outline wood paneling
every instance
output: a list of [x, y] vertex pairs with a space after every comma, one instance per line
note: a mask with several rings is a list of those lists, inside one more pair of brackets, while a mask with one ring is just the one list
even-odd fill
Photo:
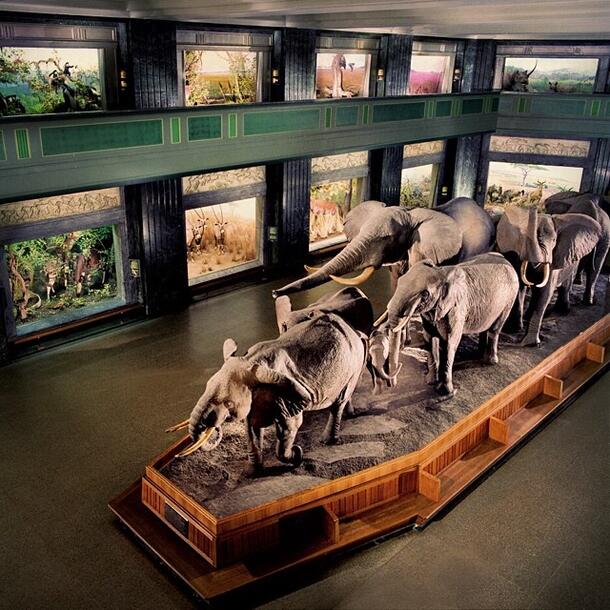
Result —
[[603, 363], [605, 358], [605, 347], [594, 343], [587, 343], [586, 348], [586, 357], [587, 359], [597, 363]]
[[504, 444], [508, 443], [508, 426], [505, 421], [501, 420], [494, 416], [491, 416], [489, 422], [489, 438], [499, 443]]
[[398, 205], [400, 201], [401, 176], [403, 157], [403, 146], [394, 146], [381, 149], [374, 150], [369, 153], [370, 175], [370, 198], [374, 200], [378, 200], [390, 205]]
[[316, 30], [286, 29], [283, 33], [283, 50], [284, 64], [283, 68], [284, 90], [284, 101], [290, 101], [310, 99], [315, 98], [315, 68]]
[[183, 306], [188, 298], [187, 264], [185, 238], [185, 224], [182, 200], [181, 182], [177, 178], [147, 183], [138, 186], [142, 217], [143, 253], [142, 270], [146, 310], [149, 315], [157, 315]]
[[[386, 54], [385, 73], [384, 87], [383, 92], [378, 91], [377, 95], [394, 96], [406, 95], [407, 91], [410, 68], [413, 38], [409, 36], [401, 35], [387, 35], [382, 38], [382, 47]], [[376, 74], [371, 74], [371, 78], [376, 78]]]
[[550, 375], [546, 375], [543, 379], [543, 392], [544, 394], [553, 398], [561, 399], [563, 395], [563, 381], [554, 377]]
[[137, 109], [160, 108], [166, 108], [176, 106], [178, 102], [178, 85], [176, 45], [176, 26], [170, 22], [156, 21], [129, 20], [129, 32], [130, 50], [132, 61], [132, 86], [135, 105]]
[[440, 479], [424, 470], [419, 470], [419, 493], [428, 499], [433, 502], [439, 502], [441, 495], [441, 483]]

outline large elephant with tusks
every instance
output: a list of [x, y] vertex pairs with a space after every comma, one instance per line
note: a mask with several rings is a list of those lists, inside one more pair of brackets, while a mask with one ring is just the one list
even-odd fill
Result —
[[[319, 269], [308, 268], [311, 274], [272, 292], [275, 297], [315, 287], [332, 279], [345, 285], [356, 285], [365, 281], [381, 266], [393, 266], [393, 282], [394, 288], [398, 277], [419, 260], [429, 260], [436, 264], [456, 263], [476, 255], [490, 251], [495, 239], [495, 227], [489, 215], [470, 198], [459, 197], [435, 209], [419, 208], [411, 209], [395, 206], [388, 206], [378, 201], [363, 202], [347, 215], [344, 225], [344, 231], [349, 242], [340, 252]], [[340, 276], [357, 271], [361, 273], [355, 278], [344, 278]]]
[[233, 339], [227, 339], [223, 347], [224, 363], [221, 369], [210, 378], [188, 421], [168, 429], [174, 431], [187, 426], [193, 443], [178, 456], [183, 457], [202, 447], [209, 450], [217, 446], [222, 438], [221, 425], [229, 418], [246, 421], [248, 437], [248, 453], [251, 475], [262, 467], [264, 429], [275, 424], [277, 436], [276, 454], [280, 461], [298, 466], [302, 462], [303, 450], [293, 442], [303, 421], [303, 412], [330, 408], [330, 415], [322, 440], [325, 444], [338, 442], [341, 419], [355, 389], [367, 357], [366, 336], [356, 331], [338, 315], [329, 312], [321, 314], [289, 328], [276, 339], [258, 343], [251, 347], [243, 357], [236, 356], [237, 346]]

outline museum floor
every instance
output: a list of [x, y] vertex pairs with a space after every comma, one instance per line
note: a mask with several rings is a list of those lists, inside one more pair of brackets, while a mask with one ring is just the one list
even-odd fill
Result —
[[[184, 312], [137, 324], [28, 357], [0, 369], [0, 456], [2, 467], [0, 494], [0, 608], [190, 608], [194, 603], [188, 592], [120, 529], [105, 504], [140, 476], [144, 464], [170, 443], [162, 429], [186, 417], [202, 387], [202, 382], [221, 361], [221, 346], [225, 336], [234, 336], [242, 348], [277, 333], [269, 294], [271, 283], [199, 302]], [[249, 600], [250, 604], [276, 608], [609, 608], [610, 602], [610, 375], [606, 375], [447, 513], [421, 532], [404, 533], [336, 558], [316, 570], [282, 579]], [[388, 289], [384, 278], [371, 280], [364, 289], [379, 293], [378, 309]]]

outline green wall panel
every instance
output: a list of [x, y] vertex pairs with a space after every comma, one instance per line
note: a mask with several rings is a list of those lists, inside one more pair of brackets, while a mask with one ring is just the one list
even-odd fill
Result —
[[451, 100], [442, 100], [436, 102], [435, 116], [440, 117], [447, 117], [451, 115], [451, 110], [452, 104]]
[[219, 115], [215, 115], [211, 116], [189, 117], [187, 121], [188, 141], [197, 141], [213, 139], [217, 139], [222, 137], [222, 117]]
[[375, 106], [373, 110], [373, 123], [381, 123], [395, 121], [399, 121], [419, 119], [423, 118], [425, 114], [425, 101], [415, 103], [411, 102], [407, 103], [388, 104]]
[[3, 133], [4, 132], [0, 131], [0, 161], [5, 161], [7, 157], [6, 156], [6, 152]]
[[499, 107], [499, 103], [500, 101], [499, 97], [494, 97], [493, 99], [492, 97], [491, 110], [493, 112], [497, 112]]
[[44, 127], [40, 129], [43, 155], [47, 156], [119, 149], [127, 149], [135, 147], [151, 146], [163, 144], [163, 124], [161, 119], [149, 120], [128, 121], [113, 123], [88, 124], [57, 127]]
[[584, 116], [587, 102], [586, 99], [579, 100], [569, 99], [552, 99], [535, 97], [531, 100], [530, 112], [534, 114], [555, 115]]
[[475, 114], [483, 112], [483, 98], [478, 99], [467, 99], [463, 100], [462, 110], [462, 114]]
[[17, 154], [17, 158], [21, 160], [28, 159], [31, 157], [28, 129], [15, 129], [15, 137]]
[[179, 117], [171, 117], [171, 140], [172, 144], [177, 144], [181, 142], [181, 126]]
[[320, 109], [300, 109], [298, 110], [282, 110], [263, 112], [246, 112], [244, 115], [244, 135], [248, 136], [278, 133], [285, 133], [297, 131], [318, 130], [320, 125]]
[[337, 107], [336, 112], [336, 123], [336, 127], [356, 126], [358, 122], [358, 106], [350, 106], [348, 107]]
[[229, 138], [236, 138], [238, 134], [237, 133], [237, 113], [230, 113], [228, 116], [228, 124]]

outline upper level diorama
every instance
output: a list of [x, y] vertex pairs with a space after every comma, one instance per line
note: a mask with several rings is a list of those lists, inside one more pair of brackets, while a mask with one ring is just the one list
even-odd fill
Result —
[[22, 12], [0, 12], [0, 303], [3, 313], [0, 328], [5, 352], [90, 323], [168, 311], [194, 296], [253, 277], [266, 277], [342, 246], [345, 214], [368, 198], [395, 205], [434, 207], [462, 194], [498, 211], [506, 204], [535, 205], [559, 190], [590, 190], [605, 195], [610, 185], [610, 43], [603, 40], [524, 39], [527, 33], [507, 40], [494, 33], [476, 40], [447, 28], [442, 36], [432, 37], [380, 28], [347, 31], [337, 17], [313, 23], [279, 22], [269, 15], [248, 21], [228, 14], [226, 20], [210, 4], [207, 23], [165, 3], [155, 14], [147, 14], [141, 1], [139, 12], [108, 11], [101, 16], [43, 16]]

